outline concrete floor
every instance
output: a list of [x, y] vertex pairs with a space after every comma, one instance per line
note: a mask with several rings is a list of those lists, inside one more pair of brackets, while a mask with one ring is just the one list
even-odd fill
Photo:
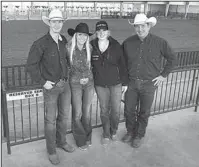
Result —
[[[199, 167], [199, 112], [193, 112], [194, 108], [191, 108], [154, 116], [150, 118], [144, 143], [140, 148], [136, 149], [133, 148], [129, 145], [121, 142], [111, 143], [109, 146], [105, 147], [100, 144], [100, 141], [102, 130], [101, 128], [94, 129], [92, 138], [93, 146], [86, 151], [82, 151], [77, 148], [75, 152], [71, 154], [63, 152], [62, 150], [58, 149], [58, 153], [60, 157], [61, 163], [56, 166], [65, 167]], [[11, 147], [12, 154], [8, 156], [7, 152], [6, 143], [2, 143], [2, 167], [47, 167], [54, 166], [48, 161], [45, 146], [45, 140], [41, 140], [34, 142]], [[120, 139], [125, 133], [125, 124], [121, 123], [119, 127], [118, 135]], [[69, 143], [75, 145], [72, 135], [70, 133], [67, 137]]]

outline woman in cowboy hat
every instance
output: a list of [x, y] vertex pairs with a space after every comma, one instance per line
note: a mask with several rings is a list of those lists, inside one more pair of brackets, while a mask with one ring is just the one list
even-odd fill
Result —
[[[133, 23], [129, 22], [134, 28], [136, 35], [133, 35], [126, 39], [122, 44], [124, 53], [127, 63], [129, 82], [127, 90], [125, 94], [125, 107], [124, 111], [126, 119], [126, 127], [127, 131], [126, 135], [122, 138], [123, 142], [131, 142], [133, 148], [138, 148], [142, 143], [146, 132], [146, 128], [148, 123], [148, 119], [150, 115], [150, 110], [153, 100], [155, 91], [157, 86], [161, 85], [167, 76], [171, 71], [174, 65], [175, 59], [175, 55], [172, 49], [166, 40], [150, 33], [150, 29], [155, 26], [157, 21], [155, 17], [147, 18], [146, 14], [136, 14], [135, 18]], [[161, 61], [163, 57], [166, 58], [167, 62], [162, 71], [161, 67]], [[139, 111], [136, 110], [138, 102], [140, 103], [140, 107]]]
[[91, 146], [91, 137], [92, 133], [91, 120], [91, 113], [90, 109], [93, 97], [94, 91], [93, 81], [93, 77], [91, 69], [91, 48], [89, 42], [89, 38], [92, 34], [89, 31], [88, 25], [85, 23], [79, 23], [75, 29], [68, 29], [68, 34], [73, 37], [68, 45], [66, 46], [68, 51], [70, 66], [70, 75], [69, 80], [71, 89], [72, 99], [72, 127], [73, 135], [75, 139], [77, 146], [82, 150], [87, 150], [88, 146]]

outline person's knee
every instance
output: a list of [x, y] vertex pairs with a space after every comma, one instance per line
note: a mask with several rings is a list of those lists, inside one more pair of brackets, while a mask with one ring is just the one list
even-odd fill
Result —
[[44, 119], [45, 123], [50, 124], [51, 124], [55, 125], [56, 123], [56, 117], [48, 116], [47, 115]]

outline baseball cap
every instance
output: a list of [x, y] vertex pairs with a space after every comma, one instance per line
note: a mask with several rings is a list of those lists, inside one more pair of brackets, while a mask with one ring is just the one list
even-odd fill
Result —
[[96, 31], [98, 31], [102, 29], [104, 30], [108, 30], [108, 25], [106, 21], [100, 21], [96, 23]]

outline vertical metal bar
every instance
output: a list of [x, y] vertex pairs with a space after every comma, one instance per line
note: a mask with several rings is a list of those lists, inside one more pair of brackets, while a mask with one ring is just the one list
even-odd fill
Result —
[[21, 68], [22, 67], [18, 66], [18, 76], [19, 86], [22, 86], [21, 78], [22, 80], [21, 75]]
[[3, 130], [3, 136], [6, 137], [6, 121], [5, 123], [6, 119], [5, 121], [6, 117], [5, 119], [5, 113], [7, 105], [5, 104], [4, 99], [5, 98], [7, 98], [3, 96], [6, 96], [5, 91], [6, 91], [5, 88], [4, 83], [2, 83], [1, 92], [1, 105], [2, 103], [1, 108], [1, 118], [3, 125], [2, 123], [3, 128], [2, 126]]
[[37, 137], [39, 137], [39, 127], [38, 114], [38, 97], [36, 97], [36, 110], [37, 124]]
[[[96, 107], [97, 105], [96, 116], [96, 126], [98, 122], [98, 111], [99, 107], [98, 109], [99, 101], [99, 99], [97, 97], [97, 102]], [[96, 96], [97, 96], [97, 95], [96, 94]]]
[[15, 84], [15, 70], [13, 66], [12, 68], [12, 81], [13, 85], [12, 85], [14, 88]]
[[12, 103], [13, 107], [13, 116], [14, 130], [14, 140], [16, 143], [16, 127], [15, 116], [15, 112], [14, 107], [15, 109], [14, 101], [13, 99]]
[[186, 57], [185, 52], [182, 53], [183, 57], [183, 67], [186, 67]]
[[90, 123], [89, 121], [90, 125], [92, 125], [92, 110], [93, 108], [91, 103], [90, 110]]
[[195, 53], [197, 52], [193, 52], [192, 56], [191, 54], [190, 63], [190, 67], [194, 66], [195, 64], [194, 60], [195, 56]]
[[183, 65], [183, 55], [181, 51], [179, 54], [179, 60], [180, 58], [179, 63], [179, 67], [181, 67], [182, 69]]
[[178, 81], [178, 73], [180, 72], [177, 72], [175, 81], [175, 85], [173, 98], [172, 107], [172, 111], [174, 107], [174, 104], [176, 92], [176, 86], [178, 83], [177, 79]]
[[165, 94], [163, 107], [163, 112], [164, 112], [166, 100], [167, 91], [168, 85], [168, 78], [167, 76], [166, 87]]
[[160, 110], [162, 97], [162, 94], [163, 90], [162, 92], [163, 88], [163, 82], [161, 85], [161, 91], [160, 98], [159, 107], [159, 112]]
[[31, 111], [30, 104], [30, 98], [28, 98], [28, 102], [29, 110], [29, 124], [30, 136], [30, 140], [31, 138], [31, 117], [30, 114], [31, 116], [30, 109]]
[[199, 103], [199, 86], [198, 88], [196, 100], [195, 110], [193, 111], [197, 112], [198, 107]]
[[5, 80], [6, 84], [6, 88], [10, 87], [9, 86], [9, 82], [8, 73], [8, 69], [9, 68], [5, 67], [5, 74], [6, 82]]
[[157, 95], [158, 93], [158, 87], [155, 92], [154, 107], [154, 114], [156, 110]]
[[[180, 79], [179, 87], [178, 92], [177, 102], [177, 106], [176, 106], [178, 109], [178, 104], [180, 92], [181, 86], [182, 75], [182, 71], [179, 72], [181, 72]], [[181, 106], [180, 105], [180, 107], [181, 107]]]
[[21, 119], [22, 133], [22, 139], [24, 142], [24, 131], [23, 126], [24, 128], [23, 124], [24, 126], [23, 119], [23, 112], [22, 99], [20, 99], [21, 113]]
[[2, 99], [3, 97], [3, 101], [4, 107], [5, 105], [3, 112], [4, 112], [5, 120], [4, 118], [5, 126], [5, 130], [7, 142], [7, 150], [8, 154], [11, 154], [10, 138], [9, 123], [8, 116], [7, 101], [6, 96], [6, 92], [5, 91], [1, 92], [3, 93]]
[[[183, 89], [182, 94], [182, 96], [180, 105], [182, 106], [184, 94], [184, 89], [186, 81], [187, 70], [183, 71], [185, 72], [185, 75], [183, 84], [183, 88], [181, 89]], [[186, 105], [186, 104], [185, 103], [185, 105]]]
[[170, 88], [168, 102], [168, 109], [170, 105], [169, 106], [171, 99], [171, 95], [170, 97], [172, 88], [173, 78], [173, 71], [171, 74], [172, 76], [171, 77]]
[[196, 69], [194, 69], [193, 80], [192, 79], [191, 92], [189, 101], [191, 101], [192, 100], [193, 92], [194, 85], [196, 72]]
[[197, 99], [196, 95], [197, 97], [196, 92], [197, 94], [197, 90], [199, 79], [199, 70], [197, 70], [197, 72], [196, 76], [197, 74], [196, 79], [195, 87], [194, 90], [196, 90], [192, 92], [194, 92], [193, 99], [194, 100], [196, 96], [196, 99]]
[[181, 57], [180, 52], [177, 52], [177, 57], [176, 66], [178, 69], [180, 65]]
[[[187, 98], [189, 87], [190, 80], [191, 72], [193, 70], [189, 70], [189, 73], [188, 82], [186, 94], [185, 101], [185, 106], [187, 103]], [[189, 102], [188, 104], [190, 104]]]

